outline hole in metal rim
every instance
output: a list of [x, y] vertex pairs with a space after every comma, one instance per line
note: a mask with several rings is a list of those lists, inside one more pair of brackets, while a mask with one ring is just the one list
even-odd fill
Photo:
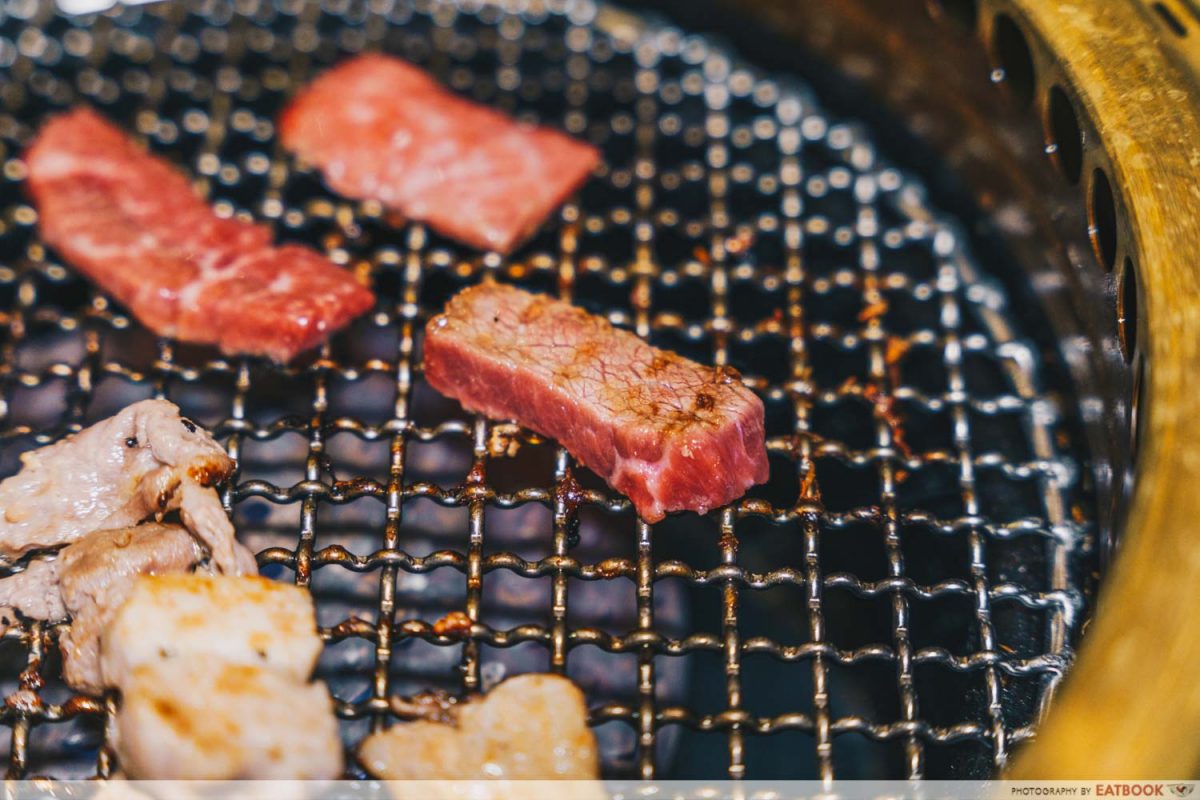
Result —
[[1111, 271], [1115, 265], [1117, 245], [1116, 215], [1115, 204], [1110, 182], [1102, 169], [1098, 168], [1093, 171], [1091, 189], [1088, 202], [1089, 225], [1088, 234], [1097, 258], [1106, 271]]
[[1117, 311], [1118, 333], [1122, 352], [1127, 363], [1131, 362], [1137, 345], [1138, 297], [1136, 272], [1132, 260], [1127, 257], [1124, 261], [1120, 279], [1117, 301]]
[[1155, 2], [1150, 5], [1164, 23], [1177, 37], [1184, 38], [1188, 37], [1188, 31], [1186, 27], [1183, 23], [1168, 6], [1161, 2]]
[[1065, 177], [1073, 184], [1078, 183], [1081, 174], [1083, 147], [1083, 139], [1071, 99], [1061, 87], [1053, 86], [1050, 91], [1047, 112], [1047, 134], [1048, 152]]
[[1134, 381], [1131, 394], [1130, 407], [1130, 437], [1131, 463], [1136, 464], [1140, 446], [1144, 437], [1145, 412], [1142, 407], [1145, 400], [1144, 394], [1147, 390], [1146, 377], [1146, 360], [1144, 354], [1139, 354], [1134, 372]]
[[993, 56], [998, 69], [993, 75], [993, 81], [1004, 83], [1020, 105], [1027, 106], [1032, 102], [1035, 83], [1035, 70], [1031, 51], [1024, 35], [1014, 21], [1008, 15], [1000, 14], [995, 18], [992, 41]]

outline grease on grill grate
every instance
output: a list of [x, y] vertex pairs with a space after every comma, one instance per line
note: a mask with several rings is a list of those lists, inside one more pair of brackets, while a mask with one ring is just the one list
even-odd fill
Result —
[[[1003, 294], [968, 259], [951, 223], [927, 209], [919, 183], [878, 160], [868, 132], [827, 118], [795, 79], [757, 74], [704, 39], [581, 1], [520, 5], [513, 14], [479, 4], [262, 1], [170, 3], [75, 19], [54, 18], [49, 8], [13, 0], [1, 24], [0, 300], [4, 323], [0, 370], [0, 469], [13, 473], [18, 453], [153, 393], [167, 396], [224, 440], [241, 467], [227, 496], [244, 540], [262, 552], [268, 574], [311, 586], [328, 645], [319, 670], [336, 695], [347, 746], [387, 721], [391, 694], [482, 688], [515, 671], [563, 669], [587, 689], [608, 775], [797, 777], [985, 774], [1033, 731], [1038, 709], [1060, 679], [1082, 611], [1075, 580], [1090, 558], [1058, 402], [1040, 393], [1037, 358], [1013, 333]], [[565, 296], [687, 357], [736, 366], [765, 400], [773, 477], [734, 508], [642, 526], [623, 501], [578, 507], [571, 482], [604, 487], [553, 445], [469, 415], [431, 391], [420, 376], [419, 328], [453, 291], [487, 274]], [[285, 371], [155, 339], [71, 272], [38, 242], [17, 156], [46, 112], [89, 102], [192, 171], [219, 208], [273, 222], [281, 239], [307, 242], [373, 280], [383, 304], [318, 354]], [[289, 93], [347, 53], [380, 47], [419, 63], [475, 99], [560, 126], [601, 146], [608, 164], [556, 220], [510, 261], [468, 252], [418, 226], [395, 227], [377, 205], [345, 202], [281, 156], [271, 122]], [[72, 697], [58, 680], [53, 632], [34, 626], [0, 642], [9, 775], [105, 775], [115, 767], [102, 744], [104, 704]], [[436, 622], [455, 609], [475, 617], [474, 633]]]

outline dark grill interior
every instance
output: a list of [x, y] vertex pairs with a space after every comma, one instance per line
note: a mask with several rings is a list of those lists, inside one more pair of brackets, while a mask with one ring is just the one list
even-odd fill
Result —
[[[57, 17], [49, 6], [11, 0], [0, 23], [0, 151], [1, 469], [14, 473], [18, 454], [151, 395], [166, 396], [224, 441], [240, 467], [224, 498], [267, 574], [312, 587], [328, 646], [318, 671], [336, 694], [347, 747], [405, 713], [388, 698], [433, 689], [475, 691], [517, 671], [563, 670], [587, 689], [608, 775], [654, 777], [985, 776], [1026, 738], [1066, 668], [1084, 611], [1080, 578], [1094, 568], [1081, 459], [1067, 436], [1071, 399], [1044, 394], [1041, 359], [1015, 326], [999, 283], [978, 273], [954, 221], [929, 209], [916, 178], [880, 161], [868, 130], [827, 116], [796, 76], [761, 74], [708, 40], [612, 7], [579, 2], [493, 4], [424, 2], [174, 2], [79, 18]], [[466, 413], [423, 383], [419, 330], [454, 291], [487, 275], [569, 298], [686, 357], [736, 367], [765, 401], [773, 477], [732, 508], [645, 525], [601, 482], [548, 441]], [[307, 242], [373, 283], [381, 305], [322, 350], [285, 370], [155, 338], [42, 247], [22, 187], [21, 151], [48, 112], [88, 102], [191, 172], [219, 209], [273, 223], [281, 240]], [[382, 49], [421, 64], [460, 93], [562, 128], [602, 146], [607, 165], [535, 240], [509, 259], [474, 253], [368, 204], [343, 201], [281, 153], [271, 122], [291, 93], [324, 67], [363, 49]], [[109, 775], [117, 766], [103, 743], [103, 719], [114, 704], [74, 697], [57, 679], [56, 630], [32, 623], [8, 632], [0, 647], [10, 777]], [[470, 631], [435, 623], [456, 609], [475, 620]]]

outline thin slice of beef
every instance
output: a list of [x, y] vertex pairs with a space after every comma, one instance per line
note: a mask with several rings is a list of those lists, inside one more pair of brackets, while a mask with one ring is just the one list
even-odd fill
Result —
[[274, 247], [270, 230], [261, 225], [219, 217], [193, 190], [187, 176], [148, 153], [117, 128], [89, 109], [77, 109], [48, 121], [25, 155], [29, 173], [28, 188], [38, 209], [40, 234], [70, 262], [124, 305], [155, 334], [218, 347], [226, 354], [265, 355], [282, 363], [315, 346], [374, 304], [373, 295], [350, 275], [311, 249], [293, 245]]
[[494, 110], [458, 97], [417, 67], [394, 57], [371, 54], [348, 60], [318, 78], [284, 111], [279, 127], [284, 146], [321, 169], [329, 186], [345, 196], [375, 200], [409, 218], [427, 222], [437, 231], [481, 249], [509, 252], [530, 235], [586, 178], [599, 162], [598, 150], [550, 128], [522, 124]]
[[432, 387], [460, 401], [465, 408], [499, 419], [514, 419], [542, 434], [559, 440], [576, 458], [630, 498], [642, 518], [653, 523], [670, 511], [690, 510], [702, 513], [738, 498], [752, 485], [768, 479], [763, 404], [731, 368], [711, 368], [659, 349], [570, 304], [491, 282], [462, 291], [426, 326], [423, 369]]

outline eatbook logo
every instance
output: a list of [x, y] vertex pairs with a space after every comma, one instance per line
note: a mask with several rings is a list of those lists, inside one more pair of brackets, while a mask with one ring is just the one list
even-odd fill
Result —
[[1193, 794], [1195, 787], [1193, 784], [1182, 784], [1176, 784], [1168, 786], [1170, 793], [1176, 797], [1182, 798], [1191, 796]]

